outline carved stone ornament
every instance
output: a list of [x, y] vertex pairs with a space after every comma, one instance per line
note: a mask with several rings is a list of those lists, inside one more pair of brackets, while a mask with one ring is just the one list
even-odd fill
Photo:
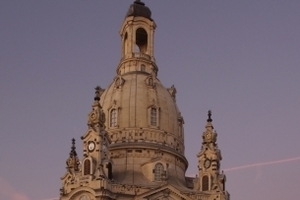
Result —
[[72, 141], [72, 145], [69, 158], [68, 158], [66, 162], [68, 171], [72, 174], [73, 174], [78, 171], [79, 171], [79, 168], [80, 162], [77, 156], [75, 144], [75, 140], [73, 137]]
[[89, 113], [88, 118], [88, 126], [92, 128], [96, 128], [99, 127], [104, 128], [105, 119], [105, 115], [103, 111], [99, 101], [100, 101], [100, 94], [102, 90], [100, 86], [98, 86], [95, 88], [95, 92], [94, 103], [92, 106], [92, 111]]
[[174, 85], [171, 86], [171, 87], [167, 89], [171, 96], [174, 100], [176, 99], [176, 95], [177, 91]]
[[124, 86], [125, 81], [121, 76], [119, 76], [115, 78], [115, 88], [120, 88], [123, 84]]
[[165, 189], [163, 192], [163, 198], [161, 198], [165, 200], [166, 199], [167, 200], [168, 198], [166, 197], [169, 197], [170, 193], [170, 189]]
[[104, 89], [99, 86], [98, 85], [95, 89], [99, 96], [100, 97], [101, 97], [105, 90], [106, 89]]
[[105, 121], [105, 115], [102, 110], [95, 108], [93, 108], [93, 109], [88, 116], [88, 125], [90, 126], [94, 126], [98, 124], [101, 126], [102, 125], [104, 125]]

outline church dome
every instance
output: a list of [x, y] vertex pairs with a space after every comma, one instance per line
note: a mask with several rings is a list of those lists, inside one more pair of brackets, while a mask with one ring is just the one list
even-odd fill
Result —
[[[107, 116], [106, 125], [106, 129], [113, 134], [117, 134], [116, 132], [124, 130], [144, 132], [149, 132], [153, 131], [160, 134], [160, 139], [156, 142], [172, 147], [181, 153], [184, 151], [183, 147], [182, 118], [175, 102], [175, 87], [165, 88], [157, 78], [145, 72], [128, 73], [116, 77], [113, 82], [101, 96], [101, 102], [103, 109]], [[152, 142], [156, 140], [154, 137], [152, 138], [144, 133], [145, 136], [137, 138], [147, 141]], [[116, 142], [123, 139], [121, 138], [112, 136], [112, 141]]]

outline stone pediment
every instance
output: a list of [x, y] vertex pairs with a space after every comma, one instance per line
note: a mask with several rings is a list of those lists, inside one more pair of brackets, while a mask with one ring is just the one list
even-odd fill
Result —
[[135, 200], [192, 200], [191, 198], [181, 193], [181, 191], [173, 186], [168, 184], [166, 185], [161, 186], [163, 187], [156, 188], [139, 195], [135, 197]]
[[90, 139], [88, 138], [94, 137], [98, 137], [99, 135], [99, 133], [95, 132], [97, 131], [91, 128], [87, 131], [86, 132], [81, 138], [83, 140]]

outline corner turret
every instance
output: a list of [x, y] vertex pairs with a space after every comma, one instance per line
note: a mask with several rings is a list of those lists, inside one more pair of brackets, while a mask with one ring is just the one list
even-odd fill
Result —
[[[72, 144], [70, 156], [67, 160], [67, 173], [61, 178], [63, 187], [60, 190], [60, 200], [66, 200], [73, 199], [73, 195], [81, 194], [80, 189], [81, 187], [85, 188], [84, 192], [80, 199], [94, 199], [91, 197], [110, 199], [107, 188], [112, 181], [112, 164], [109, 158], [108, 150], [107, 146], [111, 143], [105, 128], [105, 115], [99, 101], [104, 90], [99, 85], [95, 89], [95, 93], [94, 102], [92, 106], [92, 110], [88, 116], [88, 130], [81, 138], [83, 141], [83, 157], [80, 162], [77, 155], [75, 144], [75, 139], [72, 139]], [[99, 190], [100, 187], [103, 190]]]
[[196, 181], [196, 185], [195, 189], [202, 192], [207, 192], [213, 195], [220, 195], [225, 197], [225, 199], [228, 199], [228, 194], [225, 190], [225, 185], [226, 177], [224, 173], [220, 173], [220, 162], [222, 159], [221, 152], [218, 148], [217, 141], [217, 134], [213, 126], [212, 121], [213, 121], [211, 117], [212, 113], [210, 109], [208, 112], [208, 117], [206, 127], [205, 125], [206, 130], [203, 132], [202, 137], [203, 140], [201, 149], [197, 156], [198, 158], [198, 178]]
[[149, 8], [145, 6], [143, 2], [137, 0], [131, 5], [121, 28], [120, 33], [121, 38], [122, 42], [122, 56], [121, 61], [117, 69], [117, 75], [123, 75], [129, 73], [144, 73], [155, 76], [157, 75], [158, 68], [155, 62], [154, 53], [154, 33], [156, 26], [155, 22], [151, 17], [151, 12]]

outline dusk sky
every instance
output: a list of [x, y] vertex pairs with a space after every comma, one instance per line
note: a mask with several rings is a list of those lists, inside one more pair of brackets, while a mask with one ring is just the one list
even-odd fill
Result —
[[[196, 155], [200, 150], [202, 140], [201, 136], [205, 128], [208, 109], [212, 110], [213, 124], [218, 134], [218, 144], [222, 154], [221, 168], [225, 171], [227, 182], [226, 188], [230, 194], [232, 200], [300, 200], [300, 194], [300, 56], [300, 0], [224, 0], [220, 1], [212, 0], [143, 0], [150, 9], [157, 26], [155, 34], [155, 58], [159, 68], [158, 77], [166, 88], [174, 84], [177, 89], [177, 104], [184, 118], [186, 156], [190, 165], [185, 175], [192, 176], [198, 173]], [[76, 138], [77, 152], [82, 158], [82, 145], [80, 137], [87, 131], [87, 115], [90, 111], [94, 95], [94, 87], [98, 85], [105, 89], [113, 81], [121, 55], [121, 41], [119, 32], [126, 13], [133, 0], [47, 0], [0, 0], [0, 200], [43, 200], [59, 197], [59, 190], [62, 186], [60, 178], [67, 171], [65, 162], [69, 155], [72, 137]]]

